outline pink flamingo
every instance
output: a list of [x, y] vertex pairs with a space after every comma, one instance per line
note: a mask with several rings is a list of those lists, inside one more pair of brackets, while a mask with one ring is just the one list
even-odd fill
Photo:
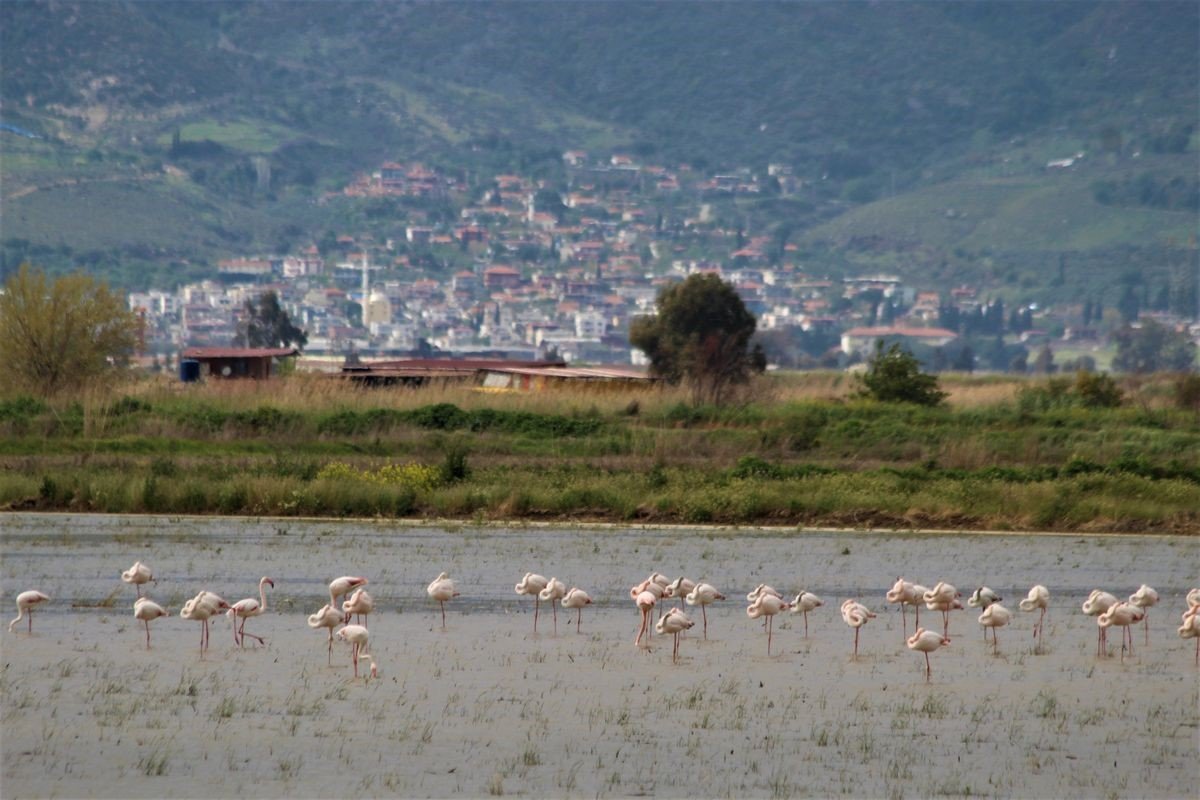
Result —
[[664, 592], [664, 597], [678, 599], [680, 611], [683, 607], [687, 595], [691, 593], [696, 587], [696, 583], [685, 577], [681, 576], [670, 583], [669, 583]]
[[[634, 596], [634, 600], [641, 614], [641, 624], [637, 635], [635, 639], [635, 647], [640, 646], [642, 635], [646, 633], [649, 625], [649, 620], [659, 596], [649, 589], [643, 589]], [[631, 593], [639, 588], [635, 586]]]
[[209, 620], [212, 616], [220, 611], [229, 609], [230, 605], [223, 599], [211, 592], [203, 590], [193, 598], [185, 603], [180, 611], [180, 618], [202, 622], [202, 627], [200, 645], [200, 656], [202, 660], [204, 651], [208, 647], [209, 635]]
[[[351, 624], [345, 626], [338, 631], [337, 636], [339, 640], [349, 642], [352, 646], [352, 659], [354, 670], [354, 678], [358, 677], [357, 671], [359, 658], [365, 656], [369, 657], [366, 652], [369, 640], [369, 632], [365, 626]], [[372, 676], [376, 671], [372, 669]]]
[[551, 577], [544, 588], [538, 594], [538, 599], [550, 602], [552, 611], [554, 635], [557, 636], [557, 602], [564, 598], [566, 591], [566, 586], [559, 580], [555, 577]]
[[923, 599], [928, 610], [941, 612], [943, 617], [943, 636], [948, 638], [948, 630], [949, 610], [961, 610], [963, 607], [959, 599], [961, 595], [952, 584], [944, 582], [938, 582], [933, 589], [924, 593]]
[[1123, 660], [1126, 649], [1126, 640], [1128, 640], [1128, 650], [1132, 656], [1132, 633], [1130, 626], [1144, 619], [1145, 611], [1129, 602], [1116, 602], [1108, 610], [1097, 617], [1097, 624], [1102, 630], [1111, 626], [1117, 626], [1122, 628], [1121, 660]]
[[330, 598], [330, 605], [338, 607], [338, 598], [352, 590], [369, 584], [369, 580], [364, 577], [344, 576], [334, 580], [329, 584]]
[[694, 621], [681, 610], [673, 607], [657, 622], [655, 628], [661, 634], [670, 634], [674, 636], [673, 663], [677, 663], [680, 633], [694, 626]]
[[144, 622], [146, 630], [146, 643], [147, 649], [150, 649], [150, 632], [149, 621], [165, 616], [170, 616], [170, 613], [162, 607], [147, 597], [140, 597], [135, 601], [134, 608], [134, 617]]
[[818, 596], [805, 590], [801, 590], [791, 604], [791, 613], [803, 613], [805, 626], [805, 638], [808, 638], [808, 612], [818, 607], [823, 606], [823, 600]]
[[1128, 598], [1128, 602], [1144, 611], [1143, 623], [1144, 631], [1144, 644], [1148, 647], [1148, 610], [1159, 602], [1159, 595], [1153, 588], [1143, 583], [1138, 590]]
[[707, 630], [706, 607], [716, 601], [726, 599], [725, 595], [721, 594], [715, 587], [710, 584], [701, 582], [685, 597], [687, 605], [699, 605], [702, 610], [704, 636], [707, 640]]
[[[666, 579], [658, 573], [653, 573], [649, 578], [637, 585], [631, 588], [629, 593], [631, 598], [637, 605], [639, 596], [644, 592], [649, 592], [653, 597], [656, 603], [665, 596]], [[648, 638], [652, 638], [653, 628], [644, 625], [643, 628]], [[661, 582], [654, 579], [656, 575], [661, 578]]]
[[1200, 667], [1200, 597], [1197, 602], [1191, 605], [1182, 615], [1182, 624], [1177, 630], [1179, 637], [1185, 639], [1192, 638], [1196, 639], [1196, 654], [1195, 659], [1196, 665]]
[[572, 587], [561, 600], [561, 605], [567, 609], [577, 609], [577, 633], [581, 633], [581, 620], [582, 608], [587, 605], [592, 603], [590, 596], [583, 590], [576, 587]]
[[446, 626], [444, 603], [461, 595], [456, 589], [455, 585], [446, 572], [441, 572], [427, 587], [427, 594], [432, 599], [440, 603], [443, 631]]
[[134, 563], [129, 569], [122, 572], [121, 577], [123, 582], [135, 585], [137, 592], [137, 596], [141, 598], [141, 586], [154, 580], [152, 573], [149, 567], [139, 560]]
[[540, 601], [539, 594], [546, 586], [548, 582], [544, 576], [530, 572], [527, 572], [520, 583], [516, 584], [515, 590], [518, 595], [532, 595], [535, 599], [535, 614], [533, 630], [536, 635]]
[[350, 595], [349, 599], [343, 602], [342, 606], [347, 615], [354, 615], [358, 621], [365, 625], [367, 618], [374, 608], [374, 604], [373, 597], [367, 592], [365, 588], [359, 587]]
[[907, 631], [906, 616], [906, 606], [915, 606], [917, 616], [916, 623], [919, 627], [919, 609], [923, 601], [923, 596], [927, 589], [917, 584], [905, 581], [902, 577], [898, 577], [896, 583], [886, 594], [887, 603], [896, 603], [900, 605], [902, 612], [902, 631], [905, 636]]
[[1044, 626], [1044, 619], [1048, 607], [1050, 595], [1048, 589], [1044, 586], [1039, 584], [1031, 588], [1026, 598], [1020, 601], [1019, 606], [1023, 612], [1030, 612], [1036, 609], [1040, 609], [1040, 617], [1033, 630], [1033, 637], [1038, 640], [1038, 645], [1041, 645]]
[[760, 593], [756, 600], [747, 607], [747, 614], [749, 618], [754, 619], [765, 617], [768, 640], [768, 658], [771, 654], [771, 650], [773, 630], [773, 617], [777, 614], [788, 609], [792, 606], [774, 594]]
[[1011, 612], [997, 601], [987, 606], [978, 618], [979, 624], [983, 626], [985, 642], [986, 642], [986, 630], [990, 627], [993, 633], [994, 654], [998, 654], [998, 646], [997, 629], [1006, 625], [1011, 621]]
[[[260, 644], [265, 644], [265, 640], [261, 637], [251, 634], [246, 634], [244, 628], [247, 618], [258, 616], [265, 612], [267, 608], [265, 586], [269, 585], [274, 589], [274, 583], [272, 579], [264, 576], [259, 581], [260, 599], [247, 598], [234, 603], [225, 614], [234, 622], [234, 629], [235, 641], [240, 647], [244, 645], [244, 636], [249, 635], [260, 642]], [[237, 619], [242, 620], [239, 627]]]
[[308, 626], [314, 629], [325, 627], [328, 632], [327, 663], [331, 666], [331, 655], [333, 643], [334, 628], [349, 622], [349, 616], [345, 611], [338, 609], [332, 605], [326, 604], [317, 612], [307, 618]]
[[[1110, 593], [1097, 589], [1091, 592], [1080, 608], [1088, 616], [1098, 617], [1118, 602], [1117, 598]], [[1105, 655], [1106, 650], [1106, 634], [1107, 626], [1098, 626], [1098, 633], [1097, 656]]]
[[931, 676], [931, 668], [928, 654], [942, 647], [950, 644], [950, 639], [934, 631], [931, 631], [918, 627], [912, 636], [906, 640], [907, 647], [911, 650], [924, 653], [927, 666], [926, 670], [927, 682]]
[[17, 595], [16, 602], [19, 612], [17, 617], [10, 624], [8, 630], [12, 632], [17, 623], [24, 617], [28, 616], [28, 633], [32, 633], [32, 614], [34, 609], [41, 604], [47, 602], [51, 599], [48, 595], [36, 590], [28, 590]]
[[860, 629], [870, 620], [877, 616], [857, 600], [846, 599], [841, 606], [841, 612], [844, 622], [855, 630], [855, 639], [853, 660], [857, 659], [859, 635]]

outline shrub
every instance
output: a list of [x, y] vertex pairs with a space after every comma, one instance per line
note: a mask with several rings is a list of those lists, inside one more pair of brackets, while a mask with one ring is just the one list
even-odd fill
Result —
[[1183, 373], [1176, 378], [1173, 384], [1175, 403], [1181, 409], [1200, 412], [1200, 374], [1194, 373]]
[[1082, 372], [1076, 374], [1074, 390], [1083, 405], [1089, 408], [1115, 408], [1121, 405], [1122, 393], [1113, 378], [1106, 374]]
[[881, 340], [876, 346], [875, 354], [870, 363], [866, 372], [858, 377], [861, 385], [860, 395], [884, 402], [904, 402], [936, 407], [947, 395], [938, 388], [937, 377], [921, 372], [918, 360], [909, 352], [893, 343], [885, 353]]

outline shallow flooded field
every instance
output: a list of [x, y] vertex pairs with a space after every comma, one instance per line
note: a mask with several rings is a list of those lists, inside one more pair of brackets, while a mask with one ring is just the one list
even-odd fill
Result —
[[[3, 797], [57, 797], [836, 796], [1177, 797], [1194, 795], [1200, 775], [1200, 701], [1193, 643], [1176, 637], [1185, 592], [1199, 581], [1200, 540], [1174, 537], [935, 535], [777, 531], [409, 527], [386, 523], [126, 517], [0, 515], [2, 597], [12, 619], [16, 593], [36, 587], [54, 598], [26, 631], [2, 632]], [[933, 677], [926, 683], [923, 657], [904, 648], [901, 613], [883, 597], [898, 575], [930, 585], [945, 579], [966, 593], [981, 583], [999, 591], [1015, 619], [999, 632], [999, 655], [984, 642], [973, 608], [951, 614], [951, 645], [933, 654]], [[697, 626], [681, 642], [679, 664], [672, 664], [670, 641], [656, 635], [648, 652], [632, 645], [639, 618], [627, 589], [654, 570], [712, 582], [730, 598], [709, 608], [707, 642]], [[348, 645], [337, 646], [328, 667], [325, 630], [309, 630], [304, 618], [327, 602], [329, 579], [366, 574], [378, 609], [368, 621], [380, 678], [353, 680]], [[1115, 628], [1105, 658], [1096, 657], [1096, 624], [1078, 609], [1092, 587], [1127, 596], [1143, 581], [1158, 589], [1163, 602], [1149, 613], [1149, 647], [1135, 628], [1133, 654], [1122, 659]], [[200, 625], [177, 617], [181, 602], [208, 588], [231, 602], [254, 595], [263, 575], [274, 578], [266, 613], [245, 626], [267, 644], [237, 649], [227, 619], [215, 620], [209, 652], [199, 661]], [[789, 594], [804, 588], [823, 596], [826, 605], [810, 614], [807, 639], [802, 617], [778, 617], [770, 658], [762, 625], [745, 617], [745, 594], [763, 581]], [[533, 635], [533, 602], [512, 589], [527, 570], [583, 587], [596, 599], [576, 632], [573, 612], [543, 613]], [[131, 611], [136, 590], [118, 577], [137, 558], [155, 569], [149, 595], [176, 614], [152, 623], [152, 650]], [[1034, 616], [1015, 610], [1030, 585], [1041, 582], [1052, 594], [1044, 651], [1034, 653]], [[879, 615], [862, 630], [858, 660], [851, 660], [853, 635], [837, 611], [847, 597], [857, 597]], [[463, 595], [448, 605], [446, 630], [424, 586], [444, 569]]]

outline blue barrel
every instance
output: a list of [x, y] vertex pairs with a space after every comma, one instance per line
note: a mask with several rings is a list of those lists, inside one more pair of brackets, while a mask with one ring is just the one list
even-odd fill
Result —
[[200, 378], [200, 362], [193, 359], [181, 359], [179, 367], [180, 378], [181, 382], [197, 382]]

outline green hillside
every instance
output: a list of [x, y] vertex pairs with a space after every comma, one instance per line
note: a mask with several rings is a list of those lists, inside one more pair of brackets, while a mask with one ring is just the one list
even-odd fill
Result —
[[[1197, 143], [1200, 5], [1182, 3], [643, 3], [161, 2], [18, 2], [0, 4], [0, 119], [43, 138], [0, 133], [3, 269], [34, 255], [52, 267], [122, 263], [130, 280], [142, 268], [169, 275], [171, 262], [203, 265], [232, 252], [272, 249], [325, 233], [340, 220], [313, 207], [314, 198], [387, 159], [424, 161], [480, 185], [497, 172], [518, 172], [561, 183], [563, 149], [627, 150], [648, 163], [688, 164], [703, 172], [780, 163], [792, 166], [805, 187], [791, 205], [767, 202], [738, 206], [751, 230], [792, 228], [822, 265], [869, 263], [928, 274], [937, 265], [982, 275], [1000, 264], [1068, 253], [1095, 264], [1148, 265], [1113, 254], [1183, 247], [1194, 230]], [[1049, 172], [1044, 163], [1081, 151], [1089, 156], [1072, 170]]]

